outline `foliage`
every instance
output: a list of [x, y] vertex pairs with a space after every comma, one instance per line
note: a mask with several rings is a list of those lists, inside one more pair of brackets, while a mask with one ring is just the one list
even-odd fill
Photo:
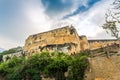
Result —
[[19, 74], [19, 69], [21, 68], [23, 61], [24, 63], [25, 58], [24, 57], [16, 58], [18, 57], [13, 57], [13, 58], [6, 62], [2, 62], [0, 65], [0, 75], [4, 77], [5, 79], [6, 80], [12, 80], [10, 79], [15, 80], [16, 80], [17, 77], [19, 80], [20, 75]]
[[3, 54], [8, 54], [17, 52], [14, 48], [12, 49], [6, 50], [1, 53]]
[[110, 12], [106, 14], [106, 22], [107, 23], [103, 24], [102, 28], [103, 26], [103, 29], [105, 29], [107, 33], [110, 32], [112, 36], [118, 39], [119, 37], [119, 31], [117, 26], [117, 22], [116, 21], [112, 19], [111, 21], [109, 18], [110, 17], [114, 15], [110, 15], [112, 14]]
[[[47, 52], [41, 52], [43, 53], [38, 53], [31, 56], [27, 59], [23, 58], [25, 57], [19, 57], [21, 58], [14, 57], [14, 58], [9, 60], [6, 62], [2, 62], [0, 65], [0, 74], [3, 78], [4, 76], [4, 80], [27, 80], [25, 79], [30, 80], [41, 80], [43, 76], [44, 77], [54, 77], [55, 79], [56, 80], [81, 80], [83, 79], [84, 71], [87, 66], [87, 64], [86, 60], [85, 60], [87, 56], [81, 53], [77, 53], [79, 54], [73, 56], [67, 55], [64, 53], [55, 52], [51, 53]], [[65, 76], [66, 71], [68, 74], [68, 76]]]
[[[69, 65], [67, 62], [69, 62], [67, 60], [67, 56], [65, 59], [64, 55], [62, 56], [61, 57], [61, 53], [60, 56], [55, 56], [57, 57], [53, 58], [51, 64], [47, 65], [45, 69], [45, 73], [49, 75], [50, 76], [55, 77], [56, 80], [64, 80], [65, 78], [64, 73], [68, 71], [67, 70]], [[51, 75], [51, 73], [52, 73], [52, 74]]]
[[119, 41], [119, 48], [120, 46], [120, 40], [119, 35], [120, 29], [119, 31], [120, 27], [119, 29], [120, 23], [120, 0], [114, 0], [114, 1], [111, 8], [107, 11], [105, 18], [106, 22], [104, 23], [102, 27], [104, 28], [102, 29], [105, 29], [107, 33], [112, 33], [110, 34], [114, 37], [118, 39], [117, 40]]
[[[17, 48], [12, 48], [8, 50], [6, 50], [0, 53], [0, 62], [2, 62], [2, 59], [3, 55], [10, 54], [18, 52], [23, 48], [21, 47], [15, 47]], [[9, 55], [7, 58], [8, 59], [10, 59]]]
[[72, 61], [71, 66], [69, 66], [68, 75], [67, 80], [83, 80], [84, 74], [84, 72], [88, 64], [87, 63], [87, 58], [86, 60], [87, 56], [80, 56], [82, 57], [75, 56]]
[[21, 72], [23, 75], [27, 75], [30, 79], [35, 80], [40, 80], [41, 78], [41, 76], [39, 75], [43, 74], [43, 72], [46, 66], [50, 64], [52, 60], [50, 57], [49, 53], [45, 52], [47, 53], [44, 52], [40, 54], [33, 55], [27, 60], [25, 65], [21, 71]]
[[0, 53], [0, 63], [2, 60], [3, 54]]

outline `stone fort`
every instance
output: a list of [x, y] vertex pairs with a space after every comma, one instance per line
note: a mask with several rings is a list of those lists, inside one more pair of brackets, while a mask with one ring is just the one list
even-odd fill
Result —
[[79, 36], [76, 30], [73, 26], [69, 27], [70, 26], [65, 26], [67, 27], [64, 27], [56, 29], [46, 32], [36, 34], [32, 35], [31, 35], [26, 39], [24, 47], [24, 51], [28, 54], [26, 55], [30, 55], [31, 53], [35, 53], [44, 51], [55, 52], [63, 52], [70, 55], [70, 54], [74, 54], [80, 52], [81, 50], [85, 50], [89, 49], [92, 50], [107, 46], [107, 45], [111, 45], [117, 43], [116, 40], [87, 40], [87, 37], [85, 36]]

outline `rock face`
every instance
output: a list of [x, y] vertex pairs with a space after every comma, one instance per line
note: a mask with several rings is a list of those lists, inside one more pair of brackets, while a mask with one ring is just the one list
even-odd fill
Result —
[[[80, 38], [79, 37], [74, 27], [67, 27], [69, 26], [61, 28], [60, 28], [46, 32], [33, 35], [31, 35], [26, 39], [24, 49], [25, 52], [30, 55], [30, 53], [34, 53], [44, 51], [48, 51], [53, 52], [51, 51], [64, 52], [69, 54], [73, 54], [78, 52], [82, 49], [87, 49], [88, 47], [89, 46], [85, 44], [88, 43], [87, 38], [85, 36]], [[81, 47], [83, 45], [86, 47]]]
[[100, 57], [90, 58], [88, 59], [89, 63], [88, 69], [87, 69], [85, 73], [85, 77], [84, 80], [120, 80], [120, 56], [113, 56], [109, 58], [105, 57]]

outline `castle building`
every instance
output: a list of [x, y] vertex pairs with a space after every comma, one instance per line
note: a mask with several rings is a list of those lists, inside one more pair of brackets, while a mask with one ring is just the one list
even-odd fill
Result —
[[44, 51], [55, 52], [63, 52], [67, 54], [74, 54], [81, 51], [82, 50], [88, 49], [89, 47], [88, 42], [86, 36], [82, 36], [80, 38], [78, 34], [77, 33], [77, 32], [73, 26], [69, 27], [70, 26], [65, 26], [67, 27], [64, 27], [56, 29], [46, 32], [36, 34], [32, 35], [31, 35], [26, 39], [24, 49], [25, 52], [30, 55], [31, 53], [35, 53]]

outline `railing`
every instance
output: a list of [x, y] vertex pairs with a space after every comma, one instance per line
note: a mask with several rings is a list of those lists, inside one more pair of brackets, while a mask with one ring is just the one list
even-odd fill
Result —
[[105, 47], [92, 50], [90, 50], [90, 56], [93, 57], [101, 56], [101, 57], [105, 56], [103, 57], [107, 56], [105, 57], [111, 57], [109, 56], [115, 55], [119, 56], [120, 55], [119, 51], [119, 47], [118, 46], [120, 45], [116, 44], [113, 44], [115, 45], [107, 46]]

